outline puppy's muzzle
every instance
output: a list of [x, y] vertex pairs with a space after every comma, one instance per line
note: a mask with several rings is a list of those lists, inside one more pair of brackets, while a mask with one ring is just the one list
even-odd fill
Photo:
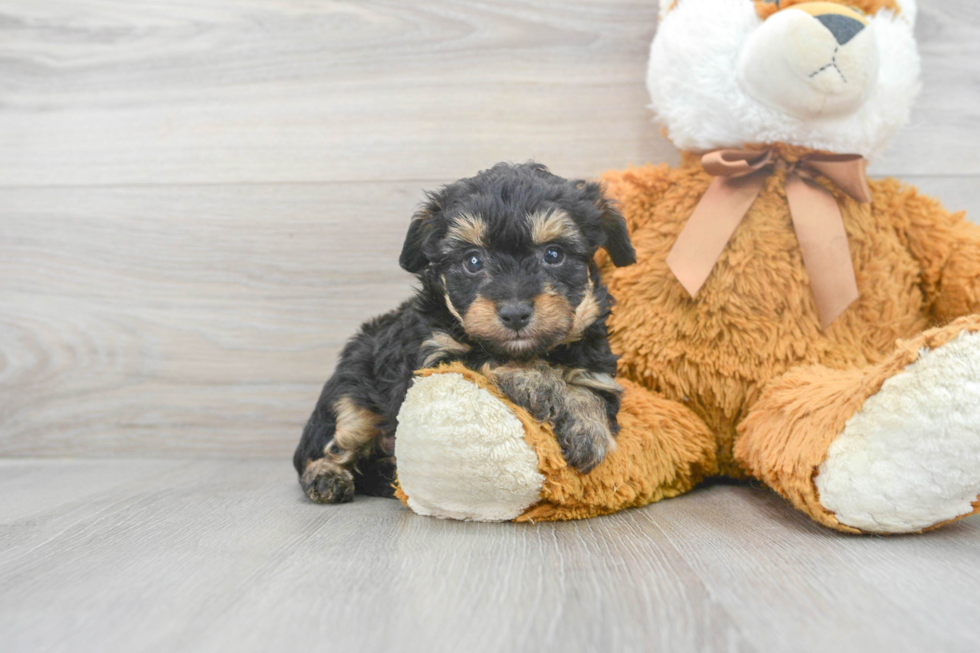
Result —
[[528, 302], [509, 301], [500, 305], [497, 310], [497, 314], [500, 321], [506, 328], [518, 332], [527, 326], [533, 318], [534, 310], [533, 305]]

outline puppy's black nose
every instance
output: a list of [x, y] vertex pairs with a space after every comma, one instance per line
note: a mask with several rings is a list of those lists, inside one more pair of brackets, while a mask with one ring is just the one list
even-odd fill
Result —
[[855, 36], [864, 29], [865, 25], [861, 22], [851, 17], [832, 13], [823, 15], [815, 16], [816, 20], [822, 23], [833, 35], [839, 45], [843, 45], [850, 41]]
[[524, 302], [508, 302], [499, 307], [497, 312], [500, 320], [507, 327], [515, 331], [518, 331], [526, 326], [530, 321], [533, 315], [533, 307], [530, 303]]

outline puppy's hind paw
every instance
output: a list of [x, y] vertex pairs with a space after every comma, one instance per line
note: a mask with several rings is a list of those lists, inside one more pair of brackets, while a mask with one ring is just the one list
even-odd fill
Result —
[[308, 463], [300, 479], [301, 486], [308, 497], [316, 503], [333, 504], [350, 502], [354, 499], [355, 488], [353, 474], [347, 469], [327, 459], [318, 459]]

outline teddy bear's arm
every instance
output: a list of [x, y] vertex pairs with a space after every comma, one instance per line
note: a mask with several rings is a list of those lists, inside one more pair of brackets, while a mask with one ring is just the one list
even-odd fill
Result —
[[909, 249], [922, 268], [922, 285], [932, 317], [937, 323], [945, 323], [960, 317], [980, 313], [980, 226], [967, 221], [965, 212], [950, 213], [935, 199], [919, 194], [913, 188], [903, 187], [898, 192], [899, 206], [888, 202], [879, 203], [877, 197], [874, 203], [896, 210], [899, 222], [907, 234]]
[[936, 298], [933, 307], [933, 312], [938, 321], [946, 322], [959, 317], [980, 313], [980, 226], [966, 221], [962, 213], [955, 215], [956, 220], [951, 230], [952, 240], [949, 255], [943, 267]]

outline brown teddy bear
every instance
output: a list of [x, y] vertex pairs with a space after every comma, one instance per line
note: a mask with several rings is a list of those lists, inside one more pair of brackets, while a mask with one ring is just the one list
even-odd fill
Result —
[[396, 443], [401, 497], [418, 513], [465, 519], [568, 519], [606, 513], [678, 495], [710, 476], [759, 478], [819, 523], [846, 532], [894, 533], [923, 531], [974, 513], [980, 503], [980, 228], [896, 180], [866, 181], [863, 166], [906, 120], [918, 85], [919, 62], [913, 35], [916, 8], [913, 0], [802, 1], [678, 0], [665, 3], [651, 51], [648, 88], [665, 133], [683, 152], [681, 167], [650, 166], [605, 174], [604, 183], [628, 220], [639, 263], [626, 269], [603, 265], [604, 279], [618, 303], [608, 321], [624, 392], [617, 449], [586, 476], [566, 466], [549, 428], [503, 398], [484, 377], [459, 367], [423, 371], [402, 407]]

